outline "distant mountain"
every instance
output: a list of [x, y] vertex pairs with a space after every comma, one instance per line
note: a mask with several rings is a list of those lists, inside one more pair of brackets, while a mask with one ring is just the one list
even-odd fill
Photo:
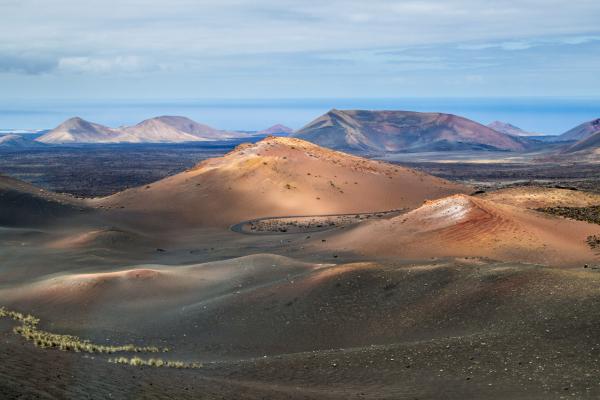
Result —
[[[123, 128], [120, 137], [120, 141], [136, 143], [151, 142], [181, 142], [200, 141], [204, 139], [192, 133], [200, 130], [200, 125], [184, 117], [172, 117], [164, 116], [145, 120], [133, 126]], [[206, 127], [211, 130], [213, 128]]]
[[580, 140], [585, 139], [599, 131], [600, 131], [600, 118], [590, 121], [586, 122], [556, 137], [560, 140]]
[[238, 132], [222, 131], [203, 124], [198, 123], [188, 118], [179, 116], [163, 116], [145, 120], [133, 126], [117, 128], [111, 128], [89, 122], [77, 117], [68, 120], [36, 140], [41, 142], [54, 144], [73, 143], [175, 143], [199, 141], [220, 140], [248, 136]]
[[490, 128], [465, 118], [449, 114], [400, 111], [387, 111], [337, 110], [333, 109], [291, 135], [327, 147], [339, 150], [365, 152], [433, 151], [472, 150], [506, 150], [517, 151], [525, 149], [526, 144], [524, 140], [498, 132]]
[[184, 142], [195, 141], [220, 140], [246, 136], [237, 132], [232, 132], [220, 130], [214, 128], [194, 121], [186, 117], [178, 116], [163, 116], [145, 120], [134, 126], [123, 128], [122, 141], [131, 142]]
[[487, 125], [490, 128], [498, 132], [506, 134], [512, 136], [522, 137], [535, 136], [543, 136], [543, 134], [530, 132], [525, 131], [520, 128], [508, 123], [500, 121], [495, 121]]
[[268, 135], [283, 136], [287, 136], [291, 135], [294, 131], [293, 129], [281, 124], [277, 124], [265, 129], [257, 132], [258, 135]]
[[110, 143], [119, 142], [118, 138], [121, 133], [119, 130], [110, 128], [102, 125], [86, 121], [78, 117], [74, 117], [65, 121], [57, 127], [36, 139], [39, 142], [50, 144], [81, 143]]
[[31, 138], [19, 135], [13, 134], [7, 134], [9, 135], [0, 136], [0, 148], [5, 149], [9, 148], [10, 149], [14, 148], [15, 149], [27, 148], [36, 147], [41, 147], [45, 144], [36, 141]]
[[600, 149], [600, 130], [590, 136], [577, 142], [568, 148], [567, 148], [565, 152], [570, 153], [582, 151], [598, 152]]

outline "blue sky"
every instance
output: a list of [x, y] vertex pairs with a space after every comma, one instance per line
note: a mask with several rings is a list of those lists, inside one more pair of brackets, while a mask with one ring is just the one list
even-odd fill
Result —
[[493, 1], [457, 0], [434, 1], [274, 0], [221, 0], [217, 1], [179, 0], [162, 1], [144, 0], [1, 0], [0, 5], [0, 85], [3, 99], [132, 99], [300, 98], [464, 97], [541, 96], [599, 96], [600, 89], [600, 2], [583, 0], [562, 1], [550, 0]]

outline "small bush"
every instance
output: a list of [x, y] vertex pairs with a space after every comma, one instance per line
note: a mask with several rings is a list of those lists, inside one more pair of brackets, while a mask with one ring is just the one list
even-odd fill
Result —
[[117, 364], [124, 364], [137, 367], [144, 366], [163, 368], [190, 369], [194, 369], [203, 367], [201, 363], [195, 362], [188, 363], [180, 361], [171, 361], [153, 358], [147, 360], [137, 357], [130, 358], [122, 357], [116, 358], [109, 358], [109, 362]]
[[552, 207], [538, 208], [537, 211], [543, 212], [568, 218], [578, 220], [585, 221], [591, 223], [600, 224], [600, 204], [595, 206], [581, 207]]
[[591, 235], [587, 237], [587, 242], [591, 249], [600, 249], [600, 236], [598, 235]]

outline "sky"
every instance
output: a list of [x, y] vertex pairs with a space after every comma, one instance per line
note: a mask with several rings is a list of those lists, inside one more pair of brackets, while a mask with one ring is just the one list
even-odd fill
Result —
[[0, 0], [0, 92], [4, 100], [35, 99], [238, 99], [454, 97], [600, 97], [600, 0], [522, 0], [518, 1], [474, 0], [412, 1], [366, 0], [210, 0]]

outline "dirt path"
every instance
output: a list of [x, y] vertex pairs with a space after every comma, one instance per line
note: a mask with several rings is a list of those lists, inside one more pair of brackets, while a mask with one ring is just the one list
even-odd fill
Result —
[[408, 211], [407, 209], [392, 210], [363, 213], [331, 214], [327, 215], [301, 215], [272, 217], [268, 217], [243, 221], [231, 226], [230, 230], [237, 233], [248, 234], [282, 234], [307, 233], [323, 231], [344, 226], [352, 225], [368, 219], [377, 219], [390, 218], [404, 213]]

